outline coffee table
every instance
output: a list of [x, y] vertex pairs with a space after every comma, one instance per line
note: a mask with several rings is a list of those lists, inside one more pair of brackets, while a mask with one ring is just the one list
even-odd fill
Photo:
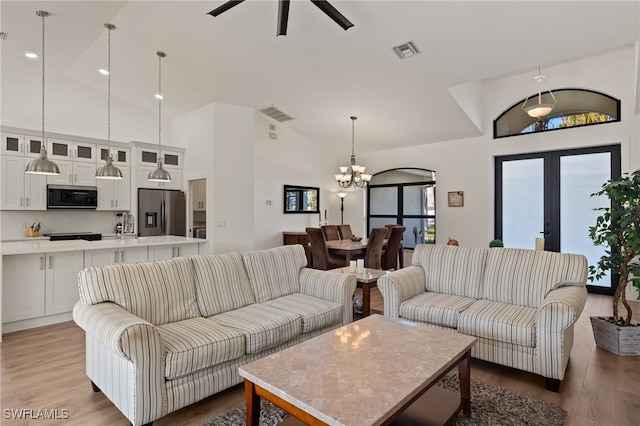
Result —
[[357, 284], [357, 288], [361, 288], [363, 293], [363, 297], [362, 316], [365, 317], [370, 315], [370, 289], [376, 287], [378, 278], [389, 273], [391, 271], [387, 271], [378, 269], [364, 268], [363, 273], [350, 272], [350, 267], [343, 267], [341, 268], [333, 269], [332, 272], [336, 272], [353, 275], [356, 279]]
[[[336, 425], [359, 426], [395, 424], [402, 425], [410, 424], [419, 416], [421, 424], [446, 424], [462, 410], [468, 417], [471, 412], [470, 387], [470, 374], [471, 348], [476, 341], [473, 337], [377, 315], [372, 315], [363, 319], [240, 367], [239, 372], [244, 379], [247, 411], [247, 425], [258, 426], [261, 397], [282, 408], [307, 425]], [[434, 386], [438, 380], [457, 366], [461, 385], [459, 394]], [[286, 424], [299, 424], [291, 416]]]

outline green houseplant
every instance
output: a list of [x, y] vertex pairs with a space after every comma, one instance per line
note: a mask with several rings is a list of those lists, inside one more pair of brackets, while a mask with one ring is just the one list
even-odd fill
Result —
[[596, 209], [604, 212], [597, 218], [595, 226], [589, 228], [589, 235], [596, 246], [606, 246], [605, 254], [599, 259], [596, 265], [589, 266], [590, 280], [602, 278], [607, 271], [619, 275], [618, 286], [613, 297], [613, 317], [620, 322], [618, 312], [619, 302], [625, 306], [627, 313], [622, 325], [630, 326], [633, 312], [626, 299], [626, 290], [629, 282], [640, 291], [640, 264], [636, 258], [640, 253], [640, 169], [634, 172], [609, 181], [603, 185], [600, 191], [591, 195], [598, 196], [606, 195], [611, 203], [610, 207]]
[[495, 239], [489, 242], [489, 246], [490, 248], [499, 247], [504, 247], [503, 241], [499, 239]]

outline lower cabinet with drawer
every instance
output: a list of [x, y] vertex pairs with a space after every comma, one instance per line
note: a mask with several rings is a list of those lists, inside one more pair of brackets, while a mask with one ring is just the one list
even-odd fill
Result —
[[142, 247], [134, 247], [115, 249], [85, 250], [85, 267], [97, 266], [96, 267], [120, 263], [136, 263], [148, 261], [148, 248], [144, 246]]
[[149, 246], [149, 260], [152, 261], [164, 260], [177, 257], [185, 257], [198, 254], [199, 247], [197, 243], [188, 243], [190, 244], [167, 245], [163, 245]]

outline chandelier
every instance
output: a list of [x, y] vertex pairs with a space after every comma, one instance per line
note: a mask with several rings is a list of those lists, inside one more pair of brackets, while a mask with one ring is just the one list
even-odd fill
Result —
[[350, 165], [348, 166], [340, 167], [341, 174], [334, 175], [338, 185], [342, 188], [346, 188], [353, 187], [362, 188], [366, 187], [368, 183], [371, 179], [372, 175], [364, 173], [366, 167], [362, 166], [356, 164], [354, 131], [356, 117], [351, 115], [352, 125], [352, 153], [350, 159]]
[[[537, 103], [532, 103], [528, 106], [527, 103], [531, 97], [531, 92], [527, 97], [521, 108], [530, 116], [536, 118], [540, 118], [550, 114], [557, 102], [555, 97], [548, 86], [545, 81], [546, 75], [541, 74], [539, 65], [538, 68], [538, 75], [534, 76], [538, 90]], [[543, 83], [546, 87], [546, 90], [552, 98], [552, 102], [542, 103], [542, 87]]]

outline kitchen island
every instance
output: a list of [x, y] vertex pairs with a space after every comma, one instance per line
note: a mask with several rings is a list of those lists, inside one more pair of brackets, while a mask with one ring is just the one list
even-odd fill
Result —
[[156, 237], [131, 237], [93, 241], [78, 240], [62, 241], [51, 241], [41, 238], [0, 243], [0, 291], [2, 327], [2, 333], [16, 331], [71, 320], [73, 306], [79, 298], [77, 287], [77, 273], [86, 267], [122, 263], [132, 263], [161, 260], [174, 257], [191, 256], [199, 253], [201, 247], [206, 250], [208, 240], [188, 237], [170, 236], [158, 236]]

